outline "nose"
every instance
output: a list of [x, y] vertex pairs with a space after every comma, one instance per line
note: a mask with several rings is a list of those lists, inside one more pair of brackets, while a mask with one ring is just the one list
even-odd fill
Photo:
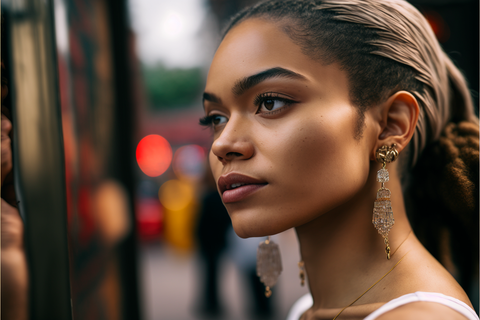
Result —
[[254, 154], [254, 146], [252, 141], [249, 137], [249, 127], [246, 120], [241, 118], [233, 119], [232, 117], [227, 123], [220, 136], [212, 143], [212, 152], [223, 165], [235, 160], [246, 160], [251, 158]]

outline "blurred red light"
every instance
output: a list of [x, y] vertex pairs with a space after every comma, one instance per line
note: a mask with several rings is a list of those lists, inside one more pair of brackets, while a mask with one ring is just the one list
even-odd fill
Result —
[[163, 223], [163, 211], [158, 199], [139, 198], [141, 199], [137, 199], [136, 217], [137, 223], [137, 230], [139, 237], [142, 241], [146, 241], [159, 240], [162, 233]]
[[450, 35], [450, 31], [448, 26], [440, 14], [432, 10], [428, 10], [430, 11], [423, 12], [424, 16], [430, 25], [433, 31], [439, 42], [443, 43], [447, 41], [448, 40]]
[[153, 134], [145, 137], [138, 143], [136, 151], [136, 160], [142, 172], [151, 177], [155, 177], [164, 173], [168, 168], [172, 159], [172, 150], [170, 145], [166, 139], [159, 135], [153, 135]]

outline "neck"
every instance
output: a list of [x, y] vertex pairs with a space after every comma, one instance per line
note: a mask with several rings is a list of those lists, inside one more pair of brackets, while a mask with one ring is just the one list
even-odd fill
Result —
[[310, 222], [296, 228], [309, 285], [314, 301], [313, 310], [324, 308], [342, 308], [349, 304], [381, 277], [401, 258], [402, 252], [394, 253], [398, 247], [408, 235], [411, 229], [405, 213], [404, 202], [400, 183], [398, 177], [390, 172], [391, 181], [384, 185], [391, 190], [392, 209], [394, 213], [395, 223], [389, 235], [390, 246], [394, 255], [388, 261], [385, 252], [385, 245], [382, 237], [373, 226], [372, 221], [373, 206], [380, 183], [375, 181], [376, 169], [372, 171], [364, 189], [342, 206], [321, 216]]

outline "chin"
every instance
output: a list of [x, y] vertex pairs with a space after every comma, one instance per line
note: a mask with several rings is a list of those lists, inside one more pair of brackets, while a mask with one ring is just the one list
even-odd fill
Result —
[[259, 219], [258, 216], [254, 216], [255, 214], [244, 212], [236, 212], [232, 214], [229, 212], [231, 219], [233, 228], [235, 232], [240, 238], [261, 237], [265, 237], [274, 235], [282, 232], [286, 230], [291, 228], [291, 226], [286, 226], [284, 227], [272, 222], [265, 219]]

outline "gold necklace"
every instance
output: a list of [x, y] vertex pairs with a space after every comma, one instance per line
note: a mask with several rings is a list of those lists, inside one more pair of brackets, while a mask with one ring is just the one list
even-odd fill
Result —
[[393, 256], [403, 244], [408, 238], [410, 234], [411, 234], [413, 230], [409, 230], [411, 231], [407, 234], [407, 236], [397, 248], [391, 255], [392, 258]]
[[[378, 280], [364, 292], [357, 298], [352, 302], [341, 310], [333, 319], [334, 320], [336, 320], [339, 315], [347, 308], [354, 304], [357, 301], [371, 289], [377, 284], [391, 272], [392, 272], [399, 263], [405, 258], [406, 254], [391, 268], [391, 269]], [[398, 251], [398, 248], [397, 249]]]

